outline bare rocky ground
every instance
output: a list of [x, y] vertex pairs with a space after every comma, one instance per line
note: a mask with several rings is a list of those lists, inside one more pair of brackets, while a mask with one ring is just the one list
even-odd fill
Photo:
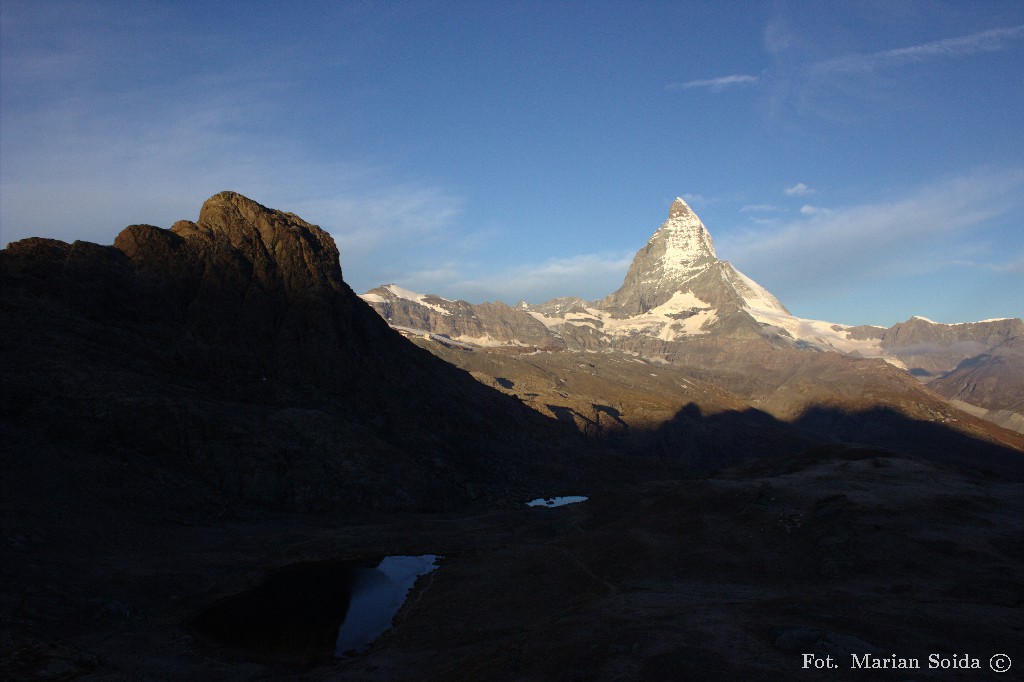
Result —
[[[107, 518], [83, 496], [69, 493], [70, 509], [51, 499], [34, 510], [59, 525], [23, 523], [17, 533], [5, 529], [3, 671], [9, 679], [154, 680], [364, 680], [989, 679], [988, 658], [1000, 652], [1019, 660], [1024, 639], [1024, 486], [880, 451], [833, 446], [696, 480], [667, 476], [644, 482], [636, 471], [621, 484], [561, 493], [591, 495], [585, 503], [550, 509], [515, 504], [479, 505], [460, 512], [346, 517], [187, 507], [178, 519]], [[282, 566], [321, 561], [372, 563], [383, 554], [443, 554], [439, 570], [422, 578], [391, 629], [363, 656], [341, 660], [301, 640], [281, 652], [222, 648], [189, 625], [211, 603], [253, 587]], [[907, 672], [848, 670], [851, 653], [919, 658], [926, 669]], [[978, 657], [985, 670], [927, 670], [927, 657], [932, 654]], [[841, 669], [823, 673], [800, 668], [804, 652], [833, 657]]]

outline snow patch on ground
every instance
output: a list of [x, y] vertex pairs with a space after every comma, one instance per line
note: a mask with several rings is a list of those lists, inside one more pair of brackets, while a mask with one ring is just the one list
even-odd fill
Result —
[[1006, 317], [1000, 318], [992, 318], [981, 320], [974, 322], [965, 322], [945, 323], [937, 322], [925, 317], [917, 315], [912, 315], [910, 319], [917, 319], [934, 325], [946, 327], [964, 326], [966, 325], [990, 323], [1007, 321], [1019, 318]]
[[824, 321], [805, 319], [771, 310], [748, 308], [745, 310], [758, 322], [783, 329], [793, 338], [825, 351], [831, 351], [846, 354], [856, 354], [868, 358], [881, 358], [893, 365], [902, 369], [908, 369], [902, 361], [895, 357], [888, 355], [881, 345], [881, 339], [851, 339], [848, 330], [852, 327]]
[[748, 308], [788, 315], [781, 303], [766, 289], [733, 267], [731, 269], [738, 277], [739, 282], [733, 282], [734, 287], [744, 300]]
[[[687, 291], [674, 293], [668, 301], [642, 314], [618, 319], [609, 316], [604, 321], [603, 331], [613, 336], [625, 336], [637, 334], [643, 334], [655, 337], [665, 341], [672, 341], [682, 336], [707, 334], [707, 330], [702, 328], [717, 319], [717, 311], [692, 293]], [[674, 316], [689, 315], [681, 319]]]
[[690, 291], [676, 291], [668, 301], [642, 314], [618, 319], [605, 311], [591, 307], [567, 313], [561, 316], [547, 315], [537, 312], [529, 313], [549, 329], [556, 329], [563, 324], [570, 323], [577, 326], [588, 326], [613, 336], [630, 336], [638, 334], [646, 334], [669, 342], [685, 335], [700, 335], [708, 333], [704, 327], [717, 319], [717, 311]]
[[558, 327], [566, 321], [564, 317], [549, 316], [539, 312], [529, 311], [529, 314], [550, 329]]
[[507, 341], [502, 341], [485, 334], [484, 336], [477, 337], [466, 335], [461, 335], [456, 337], [452, 337], [454, 340], [479, 346], [486, 347], [513, 346], [525, 347], [525, 344], [517, 340]]

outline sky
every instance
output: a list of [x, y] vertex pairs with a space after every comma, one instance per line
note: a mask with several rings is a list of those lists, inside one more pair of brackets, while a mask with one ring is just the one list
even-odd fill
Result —
[[454, 299], [538, 303], [556, 296], [603, 297], [619, 287], [634, 254], [665, 219], [674, 197], [682, 196], [709, 227], [718, 255], [770, 290], [797, 316], [843, 323], [889, 325], [916, 315], [947, 323], [1024, 315], [1024, 1], [698, 2], [413, 1], [247, 2], [0, 0], [0, 245], [31, 236], [110, 243], [123, 227], [139, 222], [168, 228], [179, 219], [195, 220], [205, 198], [229, 189], [322, 226], [338, 243], [345, 280], [359, 293], [388, 282]]

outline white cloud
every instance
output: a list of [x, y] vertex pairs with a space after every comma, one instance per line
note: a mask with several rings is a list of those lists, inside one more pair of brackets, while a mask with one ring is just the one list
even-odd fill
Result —
[[744, 74], [736, 74], [716, 78], [692, 80], [686, 82], [669, 84], [666, 89], [682, 89], [707, 88], [715, 92], [720, 91], [730, 86], [749, 86], [757, 84], [760, 80], [759, 76], [748, 75]]
[[851, 54], [821, 62], [813, 66], [816, 72], [869, 72], [881, 68], [919, 62], [937, 58], [962, 56], [982, 52], [990, 52], [1005, 49], [1009, 41], [1024, 39], [1024, 25], [1012, 27], [999, 28], [959, 37], [939, 40], [912, 46], [888, 50], [867, 54]]
[[791, 187], [784, 189], [784, 194], [788, 196], [807, 196], [815, 193], [817, 191], [800, 182]]

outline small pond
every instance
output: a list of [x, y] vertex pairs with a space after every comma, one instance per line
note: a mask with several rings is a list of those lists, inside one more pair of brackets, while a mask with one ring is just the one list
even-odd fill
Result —
[[435, 569], [438, 557], [434, 555], [392, 556], [366, 561], [341, 560], [297, 563], [278, 569], [253, 588], [221, 599], [202, 610], [188, 622], [188, 628], [207, 642], [251, 658], [304, 664], [334, 656], [348, 656], [362, 653], [392, 625], [392, 620], [407, 598], [418, 577]]
[[538, 498], [526, 503], [528, 507], [555, 507], [582, 502], [587, 500], [588, 496], [559, 496], [561, 497], [542, 498]]
[[404, 603], [417, 579], [436, 569], [437, 555], [416, 556], [389, 556], [384, 558], [376, 568], [358, 568], [353, 571], [351, 596], [345, 617], [339, 629], [335, 650], [337, 657], [362, 653], [382, 634], [391, 627], [393, 618]]

